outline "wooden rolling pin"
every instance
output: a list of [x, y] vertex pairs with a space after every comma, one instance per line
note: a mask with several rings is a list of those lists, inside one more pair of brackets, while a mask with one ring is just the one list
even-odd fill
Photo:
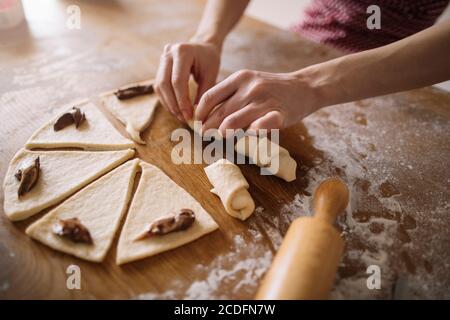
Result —
[[278, 252], [256, 295], [255, 299], [327, 299], [333, 284], [344, 245], [344, 241], [333, 225], [338, 215], [345, 210], [349, 199], [349, 192], [346, 186], [341, 180], [332, 178], [322, 182], [316, 190], [314, 196], [314, 217], [299, 217], [291, 224]]

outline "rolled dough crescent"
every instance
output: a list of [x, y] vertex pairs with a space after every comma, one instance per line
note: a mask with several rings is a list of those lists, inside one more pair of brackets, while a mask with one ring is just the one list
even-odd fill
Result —
[[[159, 101], [156, 94], [150, 94], [139, 96], [125, 100], [119, 100], [113, 92], [109, 92], [101, 95], [101, 100], [104, 106], [120, 121], [126, 126], [126, 130], [134, 141], [140, 144], [145, 144], [140, 135], [150, 124]], [[153, 79], [141, 82], [127, 85], [118, 89], [127, 88], [136, 85], [148, 85], [153, 83]]]
[[289, 154], [288, 150], [272, 142], [266, 137], [260, 138], [256, 136], [244, 136], [235, 144], [235, 151], [250, 158], [252, 162], [261, 167], [263, 167], [272, 174], [281, 178], [288, 182], [290, 182], [296, 179], [296, 173], [297, 163]]
[[[16, 221], [25, 219], [61, 201], [102, 175], [116, 167], [134, 156], [134, 150], [108, 151], [90, 152], [86, 151], [31, 151], [21, 148], [11, 161], [4, 182], [4, 211], [7, 217], [11, 220]], [[41, 166], [39, 179], [33, 188], [19, 199], [17, 195], [18, 182], [14, 175], [23, 162], [33, 160], [39, 156]]]
[[[142, 173], [137, 190], [132, 201], [126, 221], [119, 239], [116, 262], [122, 264], [154, 255], [180, 246], [190, 242], [218, 228], [217, 224], [195, 199], [186, 191], [174, 182], [157, 167], [141, 161]], [[150, 223], [156, 219], [178, 211], [183, 208], [192, 209], [195, 214], [195, 220], [192, 226], [183, 231], [175, 232], [142, 240], [135, 240], [145, 229]]]
[[[127, 207], [132, 191], [135, 176], [138, 170], [138, 164], [139, 160], [135, 159], [125, 163], [88, 186], [51, 211], [41, 219], [31, 225], [26, 229], [26, 233], [31, 237], [56, 250], [64, 252], [89, 261], [98, 262], [102, 261], [110, 247], [121, 220], [126, 211]], [[71, 241], [54, 234], [52, 230], [54, 224], [61, 219], [69, 219], [77, 217], [80, 221], [89, 231], [93, 240], [93, 244], [88, 244], [74, 243]]]
[[206, 175], [214, 188], [210, 191], [219, 196], [224, 206], [227, 213], [234, 217], [244, 220], [248, 218], [253, 213], [255, 206], [253, 199], [247, 190], [249, 186], [245, 178], [242, 174], [238, 166], [237, 166], [226, 159], [220, 159], [205, 168]]
[[[44, 125], [35, 132], [33, 134], [25, 145], [28, 149], [40, 148], [49, 149], [70, 147], [79, 148], [86, 150], [117, 150], [133, 148], [134, 144], [131, 140], [127, 139], [120, 134], [97, 108], [90, 101], [83, 101], [72, 105], [56, 117]], [[71, 125], [57, 132], [53, 131], [53, 125], [61, 114], [71, 109], [76, 105], [86, 116], [86, 120], [78, 129]]]

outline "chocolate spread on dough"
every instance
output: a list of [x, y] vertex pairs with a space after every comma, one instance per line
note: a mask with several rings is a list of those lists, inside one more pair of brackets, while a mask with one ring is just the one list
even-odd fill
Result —
[[74, 123], [74, 118], [72, 114], [70, 113], [65, 113], [59, 117], [54, 124], [53, 128], [55, 132], [63, 129], [69, 126]]
[[189, 209], [181, 209], [179, 213], [177, 214], [167, 216], [154, 220], [148, 227], [145, 232], [135, 239], [137, 240], [141, 240], [149, 237], [162, 235], [167, 234], [172, 232], [184, 230], [190, 227], [193, 223], [195, 219], [195, 215], [193, 211]]
[[114, 93], [119, 100], [125, 100], [133, 98], [139, 96], [147, 94], [151, 94], [154, 93], [154, 89], [152, 84], [148, 84], [150, 85], [139, 85], [127, 88], [121, 89], [120, 89], [115, 92]]
[[16, 179], [20, 182], [18, 190], [18, 195], [19, 197], [28, 192], [33, 188], [37, 181], [39, 177], [40, 167], [40, 159], [38, 156], [35, 160], [20, 168], [15, 174]]
[[74, 119], [75, 127], [77, 128], [84, 122], [86, 118], [84, 113], [78, 108], [74, 107], [74, 110], [72, 114]]
[[79, 108], [75, 107], [74, 106], [72, 110], [73, 111], [62, 114], [55, 122], [53, 127], [54, 131], [58, 131], [63, 129], [73, 124], [74, 124], [77, 129], [86, 119], [85, 115]]
[[72, 219], [60, 220], [55, 224], [53, 226], [53, 233], [60, 236], [68, 239], [76, 243], [81, 243], [92, 244], [93, 242], [92, 238], [88, 229], [82, 224], [78, 218], [70, 218]]

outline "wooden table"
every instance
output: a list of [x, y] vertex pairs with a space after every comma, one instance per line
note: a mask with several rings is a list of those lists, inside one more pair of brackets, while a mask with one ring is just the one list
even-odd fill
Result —
[[[212, 195], [201, 165], [175, 165], [170, 162], [171, 147], [170, 132], [182, 125], [159, 107], [154, 122], [144, 135], [149, 142], [147, 146], [137, 148], [140, 157], [158, 166], [202, 203], [220, 226], [220, 230], [178, 249], [120, 267], [114, 264], [115, 249], [111, 250], [103, 264], [89, 263], [52, 250], [28, 238], [23, 231], [31, 221], [12, 223], [0, 213], [0, 298], [208, 298], [252, 298], [263, 274], [267, 269], [290, 223], [295, 217], [311, 214], [311, 195], [318, 183], [329, 176], [338, 176], [345, 180], [351, 189], [351, 204], [339, 223], [347, 243], [332, 298], [390, 298], [396, 278], [408, 278], [409, 296], [424, 298], [450, 298], [450, 203], [450, 94], [432, 88], [418, 90], [327, 108], [305, 119], [303, 123], [281, 133], [281, 142], [299, 163], [298, 178], [294, 183], [286, 183], [275, 177], [260, 176], [257, 167], [242, 164], [241, 169], [251, 184], [250, 191], [258, 206], [257, 212], [244, 223], [227, 216], [217, 198]], [[62, 104], [81, 97], [95, 97], [98, 93], [127, 83], [152, 77], [156, 72], [160, 53], [165, 43], [187, 39], [194, 31], [202, 10], [202, 2], [172, 1], [29, 1], [25, 2], [29, 24], [0, 35], [0, 137], [0, 175], [3, 179], [9, 161], [37, 127], [51, 118]], [[222, 63], [222, 76], [243, 68], [279, 72], [290, 71], [340, 55], [331, 49], [308, 42], [290, 33], [245, 17], [226, 42]], [[67, 290], [66, 285], [66, 269], [72, 263], [81, 267], [82, 290]], [[81, 30], [66, 28], [67, 6], [74, 3], [81, 7]], [[381, 290], [368, 290], [366, 268], [374, 264], [381, 268]], [[121, 133], [124, 128], [109, 116]]]

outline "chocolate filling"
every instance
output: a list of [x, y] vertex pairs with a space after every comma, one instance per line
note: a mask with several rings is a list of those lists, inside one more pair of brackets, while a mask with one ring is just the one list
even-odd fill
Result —
[[15, 175], [16, 179], [20, 181], [18, 192], [18, 197], [20, 197], [31, 190], [34, 186], [39, 178], [40, 166], [40, 159], [38, 156], [36, 159], [27, 165], [18, 170]]
[[75, 126], [77, 128], [84, 122], [86, 118], [84, 113], [78, 108], [74, 107], [74, 112], [72, 113], [73, 115]]
[[141, 240], [149, 237], [162, 235], [167, 234], [173, 232], [185, 230], [191, 226], [195, 220], [195, 215], [193, 211], [189, 209], [181, 209], [179, 213], [157, 219], [150, 224], [146, 231], [136, 238], [136, 240]]
[[93, 242], [92, 238], [88, 229], [82, 224], [78, 218], [70, 218], [72, 219], [60, 220], [55, 224], [53, 226], [53, 232], [57, 235], [68, 239], [76, 243], [81, 243], [92, 244]]
[[55, 122], [53, 127], [54, 131], [58, 131], [63, 129], [73, 124], [74, 124], [77, 129], [86, 119], [85, 115], [79, 108], [75, 107], [74, 106], [72, 110], [73, 111], [62, 114]]
[[139, 85], [127, 88], [121, 89], [120, 89], [115, 92], [114, 93], [119, 100], [125, 100], [133, 98], [139, 96], [154, 93], [154, 89], [152, 84], [148, 84], [150, 85]]

